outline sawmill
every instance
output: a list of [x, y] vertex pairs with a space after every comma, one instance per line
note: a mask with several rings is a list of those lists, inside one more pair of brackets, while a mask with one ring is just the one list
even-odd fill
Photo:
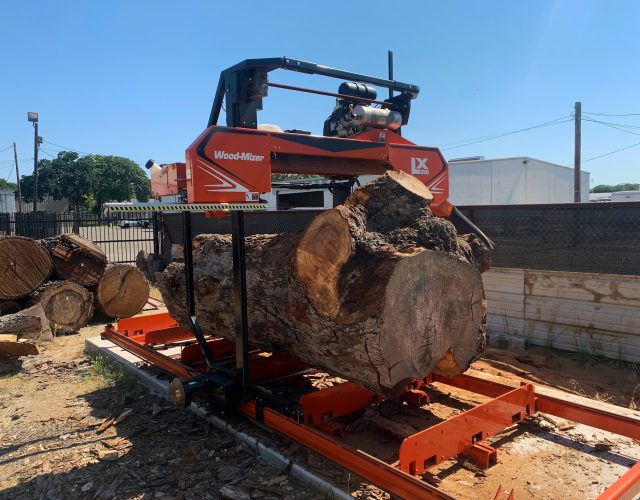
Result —
[[[278, 433], [340, 465], [401, 498], [452, 498], [423, 476], [432, 468], [456, 456], [482, 471], [498, 462], [498, 450], [485, 441], [541, 412], [638, 440], [640, 428], [633, 419], [542, 392], [530, 382], [515, 387], [464, 373], [485, 349], [487, 303], [481, 275], [491, 267], [492, 240], [448, 200], [448, 164], [437, 147], [414, 145], [403, 134], [420, 87], [390, 78], [376, 78], [285, 57], [246, 60], [221, 72], [207, 126], [187, 149], [185, 161], [159, 165], [149, 160], [154, 195], [177, 195], [177, 202], [109, 203], [111, 212], [144, 211], [182, 215], [182, 255], [156, 276], [168, 312], [126, 318], [107, 326], [101, 336], [171, 377], [169, 396], [178, 408], [199, 402], [223, 417], [239, 416]], [[349, 444], [350, 421], [389, 401], [427, 416], [432, 383], [479, 394], [485, 402], [454, 415], [408, 433], [392, 418], [378, 418], [378, 424], [402, 439], [394, 461], [384, 460]], [[272, 174], [322, 175], [328, 187], [349, 185], [350, 194], [326, 211], [319, 212], [301, 233], [245, 234], [246, 220], [267, 210], [263, 195], [271, 190]], [[302, 130], [259, 124], [258, 115], [272, 88], [326, 96], [336, 100], [319, 136]], [[280, 69], [341, 80], [336, 93], [271, 82], [271, 74]], [[193, 213], [230, 223], [230, 234], [192, 235]], [[613, 493], [637, 487], [637, 465], [601, 498], [624, 498]], [[329, 374], [333, 383], [318, 386], [318, 374]], [[376, 176], [373, 181], [359, 186], [359, 176]], [[379, 98], [377, 88], [389, 90], [387, 98]], [[219, 124], [224, 109], [227, 123]]]

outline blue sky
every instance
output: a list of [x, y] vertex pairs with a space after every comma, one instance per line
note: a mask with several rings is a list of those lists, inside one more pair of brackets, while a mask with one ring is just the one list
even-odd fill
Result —
[[[575, 0], [403, 2], [375, 1], [272, 2], [56, 1], [5, 0], [0, 38], [2, 59], [0, 85], [0, 150], [16, 141], [23, 174], [32, 171], [33, 132], [25, 113], [38, 110], [46, 157], [65, 146], [82, 152], [121, 155], [142, 163], [151, 157], [160, 162], [181, 161], [186, 148], [205, 127], [220, 70], [247, 58], [289, 56], [370, 75], [386, 76], [386, 49], [395, 51], [395, 78], [422, 87], [404, 135], [417, 144], [440, 146], [447, 158], [476, 155], [495, 157], [527, 155], [565, 165], [573, 164], [573, 123], [567, 122], [472, 145], [448, 149], [467, 140], [495, 135], [571, 115], [575, 100], [583, 101], [583, 112], [617, 114], [640, 113], [640, 37], [638, 29], [640, 2]], [[333, 99], [272, 89], [259, 121], [320, 133]], [[640, 146], [582, 164], [591, 173], [592, 183], [640, 182]], [[583, 123], [583, 159], [587, 159], [640, 142], [640, 128], [623, 128], [627, 133], [592, 121]], [[335, 90], [340, 81], [279, 71], [270, 74], [271, 81]], [[601, 121], [640, 126], [640, 115], [619, 117], [585, 115]], [[0, 152], [0, 177], [8, 177], [12, 168], [12, 151]]]

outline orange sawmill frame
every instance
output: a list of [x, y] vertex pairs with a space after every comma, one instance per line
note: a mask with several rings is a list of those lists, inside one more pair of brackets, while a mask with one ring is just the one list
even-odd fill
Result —
[[[640, 441], [640, 424], [634, 419], [535, 392], [533, 384], [523, 384], [517, 388], [467, 375], [450, 378], [432, 374], [423, 381], [419, 381], [406, 388], [406, 401], [423, 402], [421, 387], [428, 382], [438, 382], [493, 398], [487, 402], [406, 438], [399, 449], [399, 466], [395, 467], [336, 439], [336, 426], [329, 425], [335, 419], [355, 412], [383, 399], [374, 393], [350, 382], [304, 395], [298, 400], [304, 411], [304, 420], [299, 422], [268, 407], [259, 410], [254, 399], [240, 404], [238, 411], [244, 415], [263, 424], [386, 490], [403, 498], [448, 499], [452, 497], [416, 477], [430, 467], [462, 453], [481, 467], [487, 467], [497, 461], [496, 450], [482, 441], [540, 411]], [[185, 380], [193, 379], [205, 371], [204, 365], [197, 367], [161, 353], [152, 346], [179, 345], [184, 346], [194, 339], [192, 332], [180, 328], [166, 312], [120, 320], [117, 326], [108, 325], [102, 333], [102, 337], [145, 360], [164, 372]], [[258, 357], [252, 361], [253, 381], [296, 374], [307, 366], [293, 358], [277, 353], [269, 357]], [[606, 490], [599, 498], [605, 500], [636, 498], [640, 491], [640, 461]], [[211, 339], [207, 342], [220, 354], [228, 354], [233, 351], [233, 343], [222, 339]], [[192, 351], [189, 362], [197, 359]]]

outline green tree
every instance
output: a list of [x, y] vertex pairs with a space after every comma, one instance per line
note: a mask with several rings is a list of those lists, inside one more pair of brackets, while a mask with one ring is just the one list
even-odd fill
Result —
[[609, 193], [621, 191], [635, 191], [640, 190], [640, 183], [619, 183], [621, 184], [613, 185], [601, 184], [594, 187], [589, 192], [596, 193]]
[[[70, 208], [77, 213], [81, 209], [92, 209], [99, 213], [104, 203], [110, 201], [127, 201], [135, 197], [138, 201], [147, 201], [151, 195], [150, 180], [143, 169], [130, 159], [115, 156], [95, 155], [79, 156], [76, 152], [61, 151], [54, 160], [40, 160], [38, 164], [38, 200], [48, 195], [58, 199], [69, 198]], [[33, 174], [21, 177], [21, 187], [25, 201], [29, 202], [33, 200], [34, 183]]]
[[[52, 196], [57, 199], [60, 199], [58, 182], [57, 182], [54, 169], [52, 167], [52, 161], [47, 159], [38, 161], [38, 200], [42, 201], [45, 196]], [[29, 203], [33, 201], [34, 188], [34, 176], [30, 174], [21, 177], [21, 190], [24, 201]]]
[[145, 172], [138, 164], [127, 158], [112, 156], [96, 155], [92, 157], [95, 162], [96, 174], [96, 186], [93, 192], [95, 199], [97, 211], [101, 211], [103, 203], [111, 201], [116, 202], [127, 201], [134, 198], [139, 201], [147, 201], [151, 196], [151, 190], [150, 181]]
[[[77, 152], [60, 151], [54, 160], [41, 160], [38, 164], [38, 197], [40, 201], [45, 195], [49, 195], [58, 200], [65, 198], [69, 200], [70, 207], [77, 214], [85, 205], [86, 200], [93, 192], [95, 181], [95, 165], [90, 156], [81, 158]], [[33, 175], [23, 177], [21, 186], [25, 198], [32, 201], [34, 184]]]
[[0, 178], [0, 191], [14, 191], [17, 189], [17, 185], [15, 183], [9, 182], [7, 180]]

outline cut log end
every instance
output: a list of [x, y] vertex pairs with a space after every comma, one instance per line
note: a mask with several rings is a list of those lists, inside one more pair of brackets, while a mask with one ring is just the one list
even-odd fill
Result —
[[87, 324], [93, 313], [93, 294], [78, 284], [66, 281], [47, 283], [33, 295], [33, 300], [41, 304], [53, 332], [57, 334], [64, 334], [76, 332]]
[[149, 285], [142, 272], [134, 266], [118, 264], [108, 267], [105, 271], [96, 289], [96, 303], [99, 309], [107, 316], [113, 318], [124, 318], [134, 316], [142, 310], [148, 299], [150, 290]]
[[305, 286], [308, 298], [319, 312], [327, 317], [334, 317], [340, 306], [340, 301], [338, 293], [338, 281], [342, 266], [352, 255], [354, 251], [353, 244], [347, 221], [338, 210], [332, 209], [318, 215], [303, 234], [297, 246], [294, 266], [297, 280]]
[[0, 286], [0, 299], [17, 299], [27, 296], [44, 283], [50, 276], [52, 272], [52, 262], [46, 250], [29, 238], [14, 236], [0, 237]]
[[397, 396], [408, 382], [421, 378], [432, 372], [453, 376], [463, 372], [482, 349], [484, 336], [484, 293], [480, 276], [471, 265], [452, 256], [427, 250], [411, 255], [398, 255], [395, 266], [386, 286], [379, 337], [371, 339], [365, 351], [377, 373], [378, 383], [387, 395]]

